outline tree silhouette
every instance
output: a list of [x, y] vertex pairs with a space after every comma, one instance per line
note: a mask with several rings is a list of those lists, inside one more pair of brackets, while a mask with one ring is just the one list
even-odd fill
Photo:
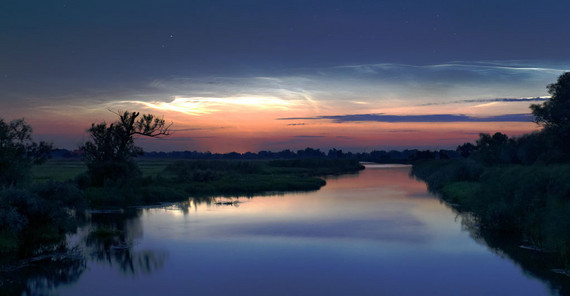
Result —
[[135, 146], [134, 141], [135, 136], [157, 137], [170, 135], [170, 125], [167, 125], [164, 119], [151, 114], [143, 114], [141, 118], [139, 112], [130, 112], [126, 111], [122, 113], [117, 113], [119, 120], [108, 125], [105, 122], [96, 124], [92, 124], [88, 131], [92, 140], [85, 143], [80, 148], [84, 154], [84, 159], [87, 163], [88, 167], [88, 173], [90, 177], [92, 185], [101, 186], [111, 183], [121, 182], [132, 177], [140, 175], [140, 171], [137, 165], [132, 159], [142, 154], [142, 148]]
[[536, 122], [543, 125], [547, 128], [561, 128], [568, 125], [570, 122], [570, 72], [566, 72], [559, 77], [556, 83], [550, 84], [547, 86], [548, 92], [552, 96], [549, 100], [541, 104], [534, 104], [530, 106]]
[[546, 87], [551, 95], [549, 100], [541, 104], [534, 104], [530, 106], [532, 112], [535, 117], [535, 122], [544, 126], [542, 133], [545, 139], [545, 146], [549, 149], [545, 159], [549, 162], [570, 162], [570, 72], [566, 72], [559, 77], [556, 83], [550, 84]]
[[469, 157], [477, 148], [478, 147], [474, 145], [471, 143], [467, 142], [462, 145], [459, 145], [456, 150], [458, 152], [459, 152], [462, 157], [465, 158]]
[[13, 120], [7, 123], [0, 117], [0, 187], [7, 186], [17, 186], [23, 183], [29, 175], [32, 164], [42, 164], [48, 157], [52, 147], [51, 144], [44, 142], [35, 143], [32, 139], [32, 127], [26, 123], [24, 119]]

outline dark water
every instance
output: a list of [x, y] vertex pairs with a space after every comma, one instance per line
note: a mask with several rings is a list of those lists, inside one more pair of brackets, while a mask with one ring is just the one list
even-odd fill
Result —
[[89, 224], [68, 241], [78, 256], [72, 271], [68, 280], [61, 280], [55, 285], [41, 285], [41, 279], [30, 282], [58, 295], [323, 295], [545, 295], [556, 294], [550, 284], [536, 278], [505, 254], [492, 250], [482, 239], [474, 239], [457, 214], [426, 192], [425, 184], [408, 178], [409, 167], [372, 165], [358, 175], [344, 176], [327, 180], [327, 185], [317, 192], [243, 198], [236, 203], [216, 204], [220, 199], [199, 203], [193, 201], [161, 208], [138, 209], [121, 213], [94, 213]]

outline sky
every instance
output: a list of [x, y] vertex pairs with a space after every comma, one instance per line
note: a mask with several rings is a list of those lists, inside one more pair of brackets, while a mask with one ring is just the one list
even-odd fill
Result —
[[541, 103], [549, 97], [545, 87], [570, 68], [569, 1], [407, 1], [323, 0], [173, 1], [125, 0], [121, 1], [1, 0], [0, 5], [0, 118], [7, 120], [23, 118], [33, 126], [35, 139], [51, 141], [59, 148], [75, 149], [90, 137], [85, 131], [94, 123], [115, 121], [118, 110], [157, 114], [172, 123], [173, 135], [159, 139], [139, 138], [136, 143], [149, 151], [189, 150], [219, 152], [237, 152], [311, 148], [362, 151], [415, 148], [428, 149], [453, 149], [460, 144], [474, 141], [480, 132], [493, 133], [498, 131], [514, 136], [538, 130], [530, 115], [529, 105]]

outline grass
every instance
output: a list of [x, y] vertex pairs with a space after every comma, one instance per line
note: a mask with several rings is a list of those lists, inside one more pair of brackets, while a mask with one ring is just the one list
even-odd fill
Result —
[[254, 194], [277, 191], [304, 191], [317, 190], [327, 183], [319, 176], [356, 172], [363, 168], [356, 160], [299, 159], [295, 160], [249, 161], [211, 160], [177, 161], [171, 163], [167, 166], [162, 175], [163, 181], [172, 188], [183, 188], [189, 195], [202, 197], [222, 195], [229, 196], [249, 196]]
[[[149, 204], [163, 202], [179, 201], [191, 197], [234, 196], [248, 196], [271, 192], [298, 191], [306, 191], [317, 190], [327, 183], [320, 176], [357, 172], [363, 168], [355, 159], [298, 159], [276, 160], [197, 160], [143, 159], [136, 161], [144, 177], [118, 187], [114, 186], [104, 187], [90, 187], [84, 188], [83, 192], [92, 207], [120, 206]], [[45, 164], [32, 167], [33, 184], [73, 181], [80, 175], [87, 171], [86, 165], [78, 159], [50, 159]]]
[[[63, 182], [75, 179], [78, 175], [87, 171], [87, 167], [84, 162], [79, 159], [59, 159], [49, 159], [46, 163], [39, 165], [34, 165], [32, 168], [32, 172], [33, 182], [38, 183], [36, 182], [54, 181]], [[161, 160], [145, 159], [138, 162], [139, 167], [145, 176], [152, 176], [154, 177], [160, 175], [167, 166], [177, 160]]]
[[480, 189], [481, 184], [477, 182], [462, 181], [460, 182], [453, 182], [446, 185], [441, 188], [441, 192], [448, 202], [452, 204], [466, 204], [469, 199], [477, 195]]
[[34, 183], [41, 182], [50, 181], [57, 181], [62, 182], [75, 179], [74, 178], [78, 175], [86, 171], [87, 169], [86, 164], [78, 159], [50, 159], [45, 163], [41, 165], [34, 165], [32, 168], [32, 175]]
[[153, 159], [146, 159], [142, 160], [138, 160], [137, 162], [144, 176], [150, 176], [155, 177], [161, 175], [166, 167], [170, 164], [176, 161], [177, 160]]

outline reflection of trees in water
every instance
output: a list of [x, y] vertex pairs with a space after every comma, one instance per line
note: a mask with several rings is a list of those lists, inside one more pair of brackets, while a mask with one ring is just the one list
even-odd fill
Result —
[[[40, 243], [32, 238], [41, 237], [37, 234], [30, 234], [30, 240], [26, 242], [33, 247], [22, 251], [26, 259], [0, 260], [0, 295], [44, 295], [63, 284], [71, 284], [77, 281], [86, 269], [88, 260], [109, 264], [112, 268], [117, 268], [121, 273], [130, 275], [149, 274], [162, 268], [168, 257], [168, 252], [157, 250], [135, 250], [135, 244], [143, 237], [143, 228], [140, 217], [145, 209], [134, 209], [111, 211], [95, 211], [87, 214], [87, 218], [79, 217], [77, 221], [85, 224], [79, 230], [77, 234], [70, 234], [70, 239], [66, 240], [65, 234], [47, 243]], [[231, 206], [238, 207], [241, 202], [253, 197], [215, 197], [193, 198], [170, 206], [187, 215], [192, 207], [196, 208], [200, 205], [219, 207]], [[266, 195], [279, 195], [284, 193], [275, 192]]]
[[165, 208], [180, 211], [185, 215], [189, 214], [191, 208], [197, 209], [197, 207], [201, 205], [212, 206], [230, 206], [239, 207], [240, 203], [242, 203], [243, 199], [250, 199], [254, 197], [199, 197], [195, 198], [189, 198], [188, 200], [181, 202], [177, 202]]
[[51, 290], [60, 285], [72, 283], [77, 281], [86, 268], [86, 261], [77, 248], [68, 248], [64, 242], [60, 242], [52, 252], [42, 254], [22, 260], [16, 260], [9, 263], [2, 264], [0, 267], [0, 295], [46, 295]]
[[163, 267], [168, 255], [166, 251], [146, 250], [134, 250], [137, 240], [143, 237], [143, 228], [140, 220], [141, 208], [123, 211], [103, 212], [94, 212], [88, 215], [87, 224], [67, 240], [62, 236], [60, 240], [45, 244], [36, 245], [30, 244], [33, 248], [21, 251], [27, 255], [25, 259], [5, 258], [0, 263], [0, 295], [47, 295], [61, 284], [71, 284], [77, 281], [86, 269], [88, 259], [98, 262], [104, 262], [124, 273], [130, 275], [149, 274]]
[[[17, 253], [7, 256], [0, 256], [0, 295], [45, 295], [51, 290], [60, 285], [75, 282], [86, 269], [86, 263], [85, 259], [76, 247], [71, 246], [66, 242], [67, 235], [63, 229], [59, 229], [51, 223], [45, 223], [32, 226], [22, 233], [20, 238], [21, 242]], [[74, 232], [78, 226], [85, 222], [83, 212], [73, 212], [75, 217], [74, 221], [68, 220], [65, 228], [67, 232]]]
[[270, 196], [284, 196], [285, 194], [296, 193], [301, 194], [299, 193], [308, 194], [315, 191], [295, 191], [285, 192], [277, 191], [275, 192], [267, 192], [262, 194], [258, 194], [250, 196], [228, 196], [206, 197], [190, 197], [187, 201], [177, 202], [165, 208], [168, 209], [172, 209], [181, 211], [185, 215], [189, 214], [191, 208], [197, 209], [197, 207], [201, 205], [205, 205], [209, 207], [214, 206], [216, 207], [221, 206], [228, 206], [239, 207], [242, 202], [252, 199], [255, 197]]
[[476, 217], [467, 212], [463, 212], [453, 209], [461, 219], [462, 226], [469, 232], [471, 237], [476, 241], [488, 247], [488, 249], [502, 258], [507, 258], [521, 268], [524, 274], [538, 279], [547, 284], [552, 294], [570, 295], [570, 277], [554, 271], [561, 267], [561, 262], [559, 262], [554, 254], [525, 246], [525, 242], [521, 236], [517, 234], [481, 229]]
[[89, 231], [84, 240], [86, 255], [92, 260], [99, 262], [105, 262], [114, 267], [118, 268], [121, 273], [135, 275], [142, 273], [149, 274], [163, 267], [164, 263], [168, 256], [168, 252], [152, 250], [133, 250], [138, 239], [142, 238], [143, 234], [142, 224], [139, 217], [143, 211], [140, 209], [132, 209], [118, 212], [96, 213], [91, 214], [91, 222]]

